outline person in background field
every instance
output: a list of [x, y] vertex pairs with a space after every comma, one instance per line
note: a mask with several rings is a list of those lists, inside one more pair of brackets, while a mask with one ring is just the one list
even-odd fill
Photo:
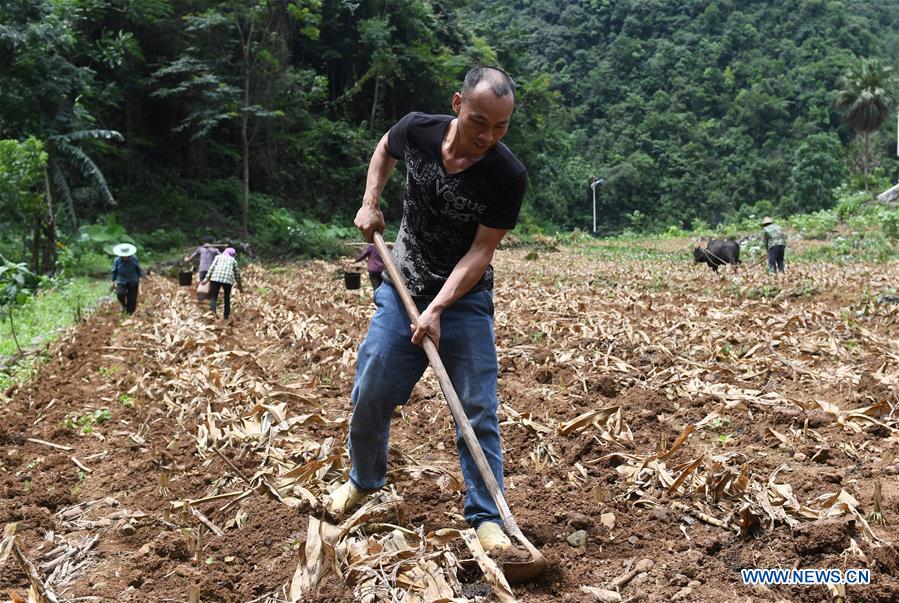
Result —
[[765, 217], [762, 221], [763, 231], [763, 242], [767, 252], [769, 270], [774, 273], [780, 272], [781, 274], [785, 274], [784, 263], [784, 257], [787, 236], [780, 226], [774, 223], [773, 219], [769, 217]]
[[242, 291], [242, 282], [236, 258], [236, 249], [228, 247], [223, 254], [215, 256], [203, 282], [210, 282], [210, 308], [213, 314], [217, 316], [217, 300], [220, 289], [224, 292], [224, 307], [223, 318], [228, 319], [230, 315], [230, 299], [232, 287], [236, 284], [238, 289]]
[[221, 254], [219, 250], [211, 245], [213, 238], [207, 235], [204, 239], [204, 244], [196, 249], [194, 253], [184, 258], [184, 262], [189, 262], [195, 257], [199, 255], [200, 259], [198, 275], [200, 281], [204, 280], [215, 257]]
[[376, 291], [382, 282], [382, 273], [384, 270], [384, 265], [381, 257], [374, 244], [369, 244], [366, 250], [355, 259], [356, 263], [368, 257], [367, 268], [373, 291]]
[[113, 263], [111, 274], [112, 283], [123, 312], [129, 315], [133, 314], [136, 309], [140, 280], [142, 272], [135, 254], [137, 249], [133, 244], [124, 243], [113, 246], [113, 253], [117, 256]]
[[[349, 511], [369, 493], [385, 486], [390, 423], [395, 406], [404, 404], [429, 364], [421, 344], [425, 335], [435, 343], [499, 487], [503, 487], [503, 461], [497, 413], [498, 365], [494, 338], [492, 257], [504, 234], [516, 225], [527, 182], [525, 167], [501, 141], [508, 130], [514, 107], [514, 82], [497, 68], [477, 67], [467, 73], [460, 91], [453, 93], [451, 105], [457, 116], [411, 113], [402, 118], [378, 142], [369, 164], [362, 204], [354, 221], [369, 243], [385, 226], [379, 197], [400, 158], [406, 163], [407, 174], [403, 198], [403, 216], [392, 255], [422, 315], [411, 327], [398, 292], [387, 273], [375, 294], [376, 310], [358, 353], [349, 436], [351, 467], [348, 480], [328, 495], [327, 511], [338, 516]], [[457, 447], [467, 492], [464, 503], [464, 519], [473, 526], [485, 551], [510, 548], [512, 542], [502, 529], [500, 513], [457, 427]]]

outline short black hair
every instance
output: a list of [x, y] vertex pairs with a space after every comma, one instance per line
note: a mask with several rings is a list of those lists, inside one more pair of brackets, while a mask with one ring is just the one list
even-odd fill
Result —
[[206, 244], [212, 243], [214, 239], [213, 238], [213, 237], [208, 235], [203, 238], [203, 242]]
[[479, 66], [471, 69], [465, 75], [462, 88], [462, 92], [469, 92], [475, 89], [482, 81], [486, 80], [489, 84], [491, 89], [497, 97], [502, 97], [510, 94], [514, 94], [516, 86], [515, 82], [506, 72], [499, 68], [490, 66]]

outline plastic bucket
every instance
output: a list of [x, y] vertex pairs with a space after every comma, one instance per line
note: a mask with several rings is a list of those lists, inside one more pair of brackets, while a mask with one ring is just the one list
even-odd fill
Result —
[[359, 289], [361, 284], [361, 274], [357, 272], [344, 272], [344, 280], [346, 289], [352, 290], [355, 289]]
[[188, 271], [182, 271], [184, 272], [179, 272], [178, 276], [179, 286], [190, 286], [192, 283], [192, 277], [193, 273]]

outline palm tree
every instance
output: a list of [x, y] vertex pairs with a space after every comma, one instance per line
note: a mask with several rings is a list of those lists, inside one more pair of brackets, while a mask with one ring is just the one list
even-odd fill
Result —
[[89, 139], [124, 141], [122, 134], [113, 130], [81, 130], [48, 136], [44, 144], [48, 154], [48, 169], [55, 193], [62, 202], [73, 230], [78, 228], [78, 221], [73, 199], [62, 166], [72, 167], [91, 183], [95, 191], [107, 205], [115, 205], [115, 201], [104, 175], [91, 158], [77, 143]]
[[863, 59], [850, 67], [848, 71], [841, 79], [836, 104], [837, 108], [843, 111], [843, 120], [857, 133], [863, 136], [863, 163], [865, 190], [868, 191], [868, 176], [872, 161], [870, 142], [870, 133], [876, 132], [889, 115], [891, 97], [887, 89], [891, 67], [883, 65], [878, 59]]
[[105, 177], [93, 160], [78, 144], [88, 140], [113, 140], [121, 142], [125, 139], [118, 131], [101, 129], [88, 129], [70, 130], [73, 124], [72, 115], [75, 103], [69, 99], [62, 104], [45, 136], [44, 144], [48, 155], [47, 169], [50, 182], [54, 190], [48, 190], [48, 195], [54, 194], [61, 200], [72, 228], [77, 229], [78, 221], [74, 203], [63, 167], [68, 167], [74, 169], [90, 182], [94, 190], [107, 206], [116, 204]]
[[71, 98], [64, 101], [48, 128], [43, 133], [44, 148], [47, 153], [47, 163], [45, 169], [45, 188], [47, 207], [46, 223], [42, 225], [40, 220], [35, 224], [34, 241], [35, 250], [39, 249], [39, 240], [43, 229], [46, 243], [44, 247], [44, 270], [55, 270], [56, 262], [56, 214], [54, 198], [60, 201], [64, 209], [72, 230], [78, 229], [78, 220], [74, 201], [67, 178], [67, 172], [76, 171], [91, 184], [93, 190], [107, 206], [115, 205], [115, 201], [104, 175], [94, 161], [78, 144], [88, 140], [108, 140], [123, 141], [122, 135], [118, 131], [99, 129], [73, 129], [74, 122], [73, 117], [74, 102]]

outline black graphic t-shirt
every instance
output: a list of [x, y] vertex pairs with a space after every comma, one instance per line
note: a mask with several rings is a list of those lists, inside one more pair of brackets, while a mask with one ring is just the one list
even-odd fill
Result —
[[[470, 248], [479, 224], [496, 229], [513, 229], [516, 223], [526, 186], [526, 172], [523, 165], [505, 145], [498, 143], [481, 160], [459, 173], [448, 175], [443, 164], [441, 148], [445, 132], [453, 117], [412, 112], [404, 117], [390, 129], [388, 136], [389, 153], [395, 158], [404, 160], [406, 168], [403, 215], [393, 254], [412, 296], [433, 296], [438, 293], [456, 265]], [[493, 268], [489, 265], [482, 278], [470, 291], [488, 290], [493, 288]]]

